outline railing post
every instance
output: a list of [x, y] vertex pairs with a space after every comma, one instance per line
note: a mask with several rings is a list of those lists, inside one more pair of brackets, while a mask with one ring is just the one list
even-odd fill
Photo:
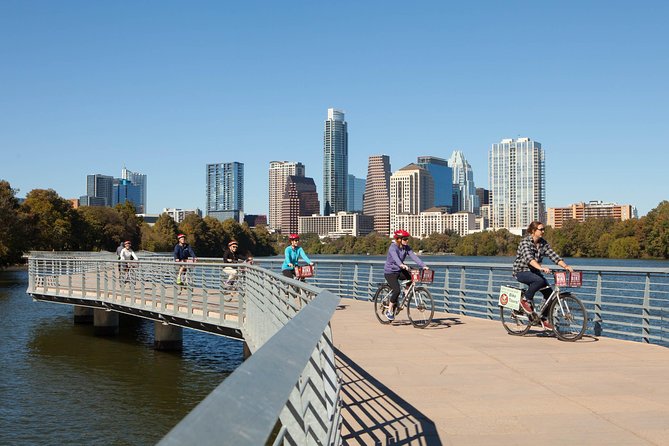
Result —
[[368, 286], [368, 300], [374, 291], [373, 280], [373, 265], [370, 265], [369, 275]]
[[354, 268], [353, 278], [353, 282], [352, 297], [356, 298], [358, 291], [358, 265], [359, 264], [355, 263]]
[[489, 269], [488, 280], [487, 295], [488, 297], [486, 302], [486, 306], [488, 313], [488, 319], [494, 319], [495, 310], [497, 305], [494, 305], [493, 286], [493, 269], [491, 268]]
[[594, 332], [595, 336], [600, 336], [603, 330], [602, 323], [602, 272], [598, 270], [597, 276], [595, 296], [594, 311]]
[[450, 280], [450, 268], [447, 266], [445, 270], [445, 274], [443, 291], [444, 301], [444, 312], [451, 313], [450, 296], [449, 286]]
[[465, 314], [465, 304], [466, 294], [465, 290], [466, 286], [466, 281], [465, 266], [462, 266], [461, 269], [459, 289], [459, 301], [458, 303], [460, 314]]
[[646, 343], [650, 343], [650, 273], [646, 273], [646, 276], [644, 292], [642, 314], [642, 340]]

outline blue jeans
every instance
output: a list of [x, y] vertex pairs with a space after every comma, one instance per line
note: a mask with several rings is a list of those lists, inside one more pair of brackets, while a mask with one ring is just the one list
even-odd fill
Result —
[[517, 281], [529, 286], [525, 294], [525, 298], [531, 303], [536, 292], [545, 287], [549, 287], [541, 291], [545, 299], [548, 299], [552, 291], [548, 282], [544, 276], [530, 271], [517, 272], [516, 277]]

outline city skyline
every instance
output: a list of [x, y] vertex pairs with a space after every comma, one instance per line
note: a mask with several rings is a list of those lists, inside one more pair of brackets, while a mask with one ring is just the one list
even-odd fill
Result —
[[[543, 4], [520, 2], [458, 4], [451, 2], [425, 2], [418, 5], [368, 3], [357, 5], [353, 15], [347, 7], [324, 17], [317, 6], [292, 2], [258, 8], [253, 1], [230, 8], [217, 3], [159, 8], [146, 4], [134, 5], [131, 12], [125, 3], [106, 5], [78, 1], [57, 5], [29, 1], [3, 4], [0, 8], [0, 39], [13, 44], [0, 47], [4, 68], [0, 73], [4, 101], [0, 109], [0, 148], [5, 156], [0, 173], [24, 197], [31, 189], [52, 188], [65, 199], [83, 195], [82, 180], [87, 174], [113, 171], [125, 164], [150, 177], [147, 193], [148, 213], [158, 213], [164, 208], [205, 208], [203, 167], [221, 160], [245, 163], [245, 213], [268, 214], [268, 162], [279, 159], [302, 161], [322, 196], [323, 115], [329, 107], [344, 111], [349, 128], [349, 174], [365, 179], [369, 155], [387, 153], [394, 171], [424, 155], [447, 159], [454, 150], [461, 150], [473, 169], [475, 186], [487, 188], [487, 155], [493, 143], [524, 136], [541, 142], [546, 155], [546, 206], [557, 207], [594, 200], [634, 205], [642, 216], [667, 198], [663, 167], [669, 163], [667, 116], [669, 64], [664, 43], [669, 37], [663, 21], [669, 6], [655, 0], [639, 6], [606, 2]], [[336, 65], [322, 63], [324, 53], [338, 51], [342, 56]], [[341, 32], [322, 33], [324, 26]]]

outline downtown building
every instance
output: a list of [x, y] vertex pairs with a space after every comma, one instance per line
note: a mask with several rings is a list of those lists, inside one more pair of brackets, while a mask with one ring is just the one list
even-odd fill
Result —
[[239, 162], [206, 164], [206, 215], [210, 216], [222, 221], [229, 219], [233, 219], [241, 223], [243, 220], [244, 202], [244, 164]]
[[294, 233], [299, 233], [299, 223], [298, 218], [301, 216], [307, 216], [319, 213], [320, 206], [316, 186], [314, 180], [308, 177], [290, 175], [286, 180], [285, 189], [281, 209], [281, 228], [282, 232], [287, 234]]
[[365, 191], [366, 184], [366, 180], [363, 178], [358, 178], [351, 174], [348, 174], [348, 182], [347, 191], [348, 195], [347, 204], [347, 211], [352, 212], [362, 212], [363, 208], [363, 199]]
[[579, 222], [584, 222], [589, 219], [595, 219], [608, 218], [621, 221], [637, 218], [637, 213], [636, 208], [631, 205], [621, 205], [614, 203], [607, 203], [600, 201], [591, 201], [587, 203], [583, 202], [575, 203], [568, 207], [552, 208], [547, 208], [547, 220], [546, 224], [556, 229], [561, 228], [566, 220], [575, 220]]
[[305, 177], [305, 167], [302, 163], [289, 161], [271, 161], [269, 169], [269, 211], [268, 222], [271, 229], [281, 232], [282, 228], [282, 208], [284, 197], [286, 190], [286, 183], [289, 176]]
[[345, 236], [353, 236], [355, 237], [367, 235], [373, 231], [373, 218], [370, 216], [342, 211], [335, 214], [324, 216], [316, 215], [299, 217], [299, 234], [313, 233], [317, 234], [320, 238], [337, 238]]
[[86, 176], [86, 195], [80, 196], [80, 206], [112, 206], [113, 200], [113, 195], [114, 177], [100, 174], [95, 174]]
[[432, 176], [427, 170], [413, 163], [404, 167], [391, 175], [390, 180], [390, 234], [399, 229], [404, 229], [400, 224], [399, 215], [417, 215], [421, 212], [433, 207], [434, 203], [434, 182]]
[[545, 185], [545, 155], [540, 143], [525, 137], [516, 139], [504, 139], [499, 143], [493, 144], [490, 150], [488, 163], [489, 171], [490, 225], [492, 229], [505, 228], [515, 233], [522, 233], [532, 221], [546, 222]]
[[480, 205], [479, 200], [474, 183], [473, 175], [473, 171], [468, 161], [466, 160], [462, 151], [455, 150], [452, 154], [448, 161], [453, 173], [453, 201], [452, 212], [464, 211], [465, 212], [478, 213]]
[[443, 208], [436, 207], [416, 214], [399, 214], [395, 216], [395, 220], [397, 227], [408, 231], [414, 237], [422, 239], [428, 237], [433, 233], [443, 234], [449, 231], [456, 232], [459, 236], [464, 236], [477, 231], [477, 218], [475, 214], [467, 212], [447, 213], [443, 211]]
[[434, 183], [434, 206], [447, 208], [450, 212], [453, 207], [453, 171], [447, 160], [441, 158], [430, 156], [418, 156], [416, 164], [427, 170], [432, 176]]
[[192, 209], [170, 208], [164, 208], [161, 214], [166, 214], [170, 216], [177, 224], [179, 224], [184, 221], [185, 217], [192, 214], [197, 216], [202, 217], [202, 211], [198, 208]]
[[328, 117], [325, 123], [323, 153], [323, 215], [333, 214], [342, 211], [346, 211], [348, 198], [347, 188], [348, 178], [348, 137], [347, 126], [343, 112], [330, 108], [328, 112]]
[[[138, 213], [143, 213], [147, 212], [147, 175], [131, 171], [124, 166], [122, 169], [120, 180], [123, 180], [129, 181], [132, 185], [136, 187], [138, 192], [135, 193], [135, 199], [136, 201], [132, 200], [135, 207], [138, 211]], [[121, 181], [118, 182], [121, 184]]]
[[141, 205], [141, 188], [127, 179], [114, 179], [113, 183], [112, 202], [112, 206], [114, 206], [128, 202], [132, 203], [136, 214], [144, 214], [144, 211]]
[[384, 235], [389, 235], [390, 225], [390, 203], [389, 199], [390, 191], [390, 179], [391, 173], [390, 160], [388, 155], [375, 155], [369, 157], [367, 177], [363, 202], [363, 214], [373, 217], [374, 232]]

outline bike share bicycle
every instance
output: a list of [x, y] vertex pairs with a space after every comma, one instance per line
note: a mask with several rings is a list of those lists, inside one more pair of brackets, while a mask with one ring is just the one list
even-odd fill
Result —
[[[400, 281], [402, 291], [394, 310], [395, 315], [399, 314], [406, 306], [407, 312], [407, 317], [415, 328], [424, 328], [428, 326], [432, 320], [434, 313], [434, 301], [430, 292], [426, 287], [417, 285], [417, 283], [432, 283], [434, 276], [434, 270], [411, 270], [411, 280], [404, 280]], [[385, 317], [392, 288], [386, 283], [379, 286], [373, 297], [375, 314], [378, 321], [382, 324], [388, 324], [392, 322]]]
[[545, 300], [538, 311], [534, 309], [531, 313], [527, 311], [519, 304], [524, 297], [525, 289], [514, 286], [501, 286], [499, 298], [500, 319], [507, 332], [512, 335], [522, 336], [529, 332], [530, 328], [535, 325], [541, 325], [543, 316], [552, 324], [552, 330], [558, 339], [564, 341], [575, 341], [581, 339], [587, 328], [588, 315], [584, 305], [571, 291], [561, 291], [561, 288], [572, 287], [580, 287], [582, 283], [582, 272], [572, 272], [568, 274], [563, 271], [553, 272], [555, 280], [555, 285], [549, 297]]

